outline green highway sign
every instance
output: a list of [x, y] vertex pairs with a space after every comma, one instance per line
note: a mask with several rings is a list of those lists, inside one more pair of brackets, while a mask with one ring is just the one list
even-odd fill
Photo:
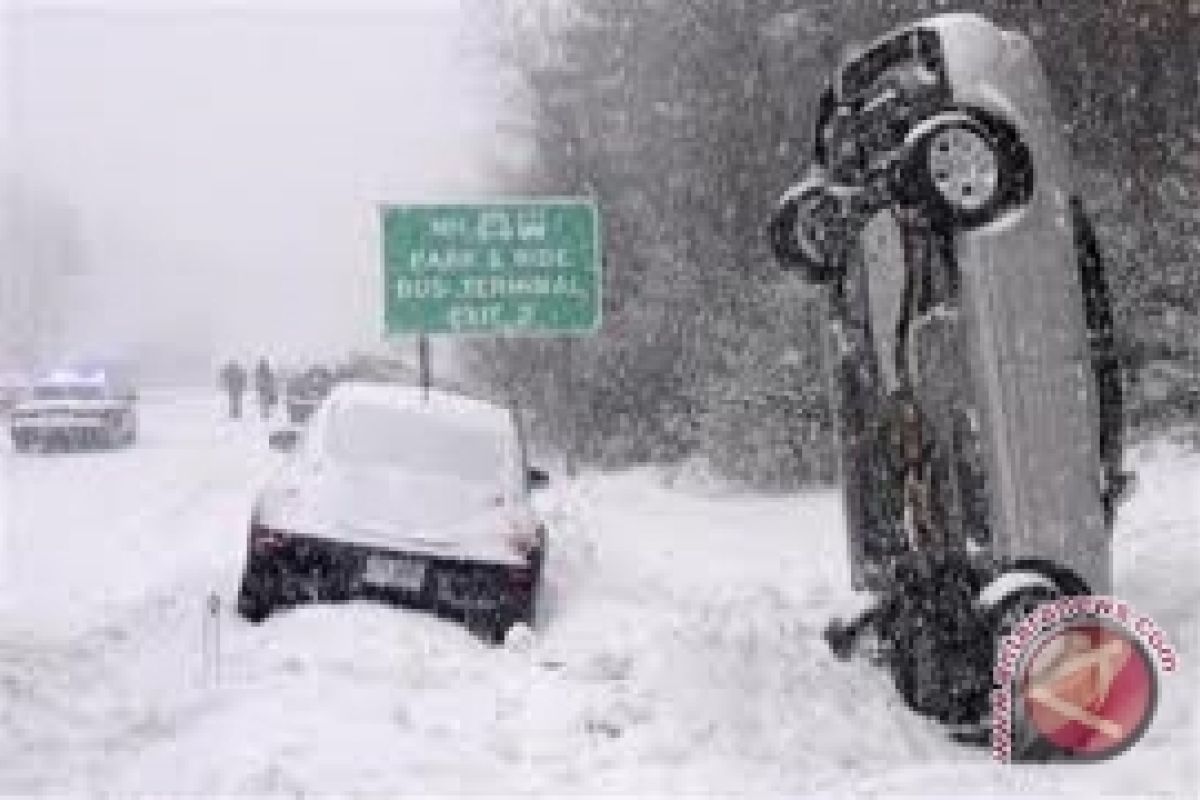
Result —
[[382, 208], [385, 329], [389, 333], [577, 333], [594, 331], [600, 324], [601, 267], [598, 216], [594, 203], [585, 199], [509, 200], [471, 204], [399, 205]]

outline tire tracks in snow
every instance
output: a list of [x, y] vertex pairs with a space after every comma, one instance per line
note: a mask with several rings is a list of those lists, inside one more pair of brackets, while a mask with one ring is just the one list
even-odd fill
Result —
[[[105, 599], [103, 616], [91, 615], [46, 629], [42, 620], [10, 617], [0, 631], [0, 792], [26, 792], [68, 786], [85, 791], [131, 753], [176, 734], [202, 709], [203, 685], [199, 650], [204, 594], [229, 580], [223, 565], [237, 560], [242, 553], [219, 554], [225, 543], [240, 545], [254, 482], [267, 463], [262, 452], [227, 438], [207, 451], [200, 440], [166, 461], [192, 465], [151, 483], [155, 497], [167, 496], [149, 508], [123, 516], [118, 526], [105, 527], [114, 547], [132, 548], [141, 564], [140, 575], [148, 580], [126, 596]], [[237, 525], [237, 532], [225, 537], [214, 526]], [[147, 462], [155, 463], [164, 453], [151, 451]]]

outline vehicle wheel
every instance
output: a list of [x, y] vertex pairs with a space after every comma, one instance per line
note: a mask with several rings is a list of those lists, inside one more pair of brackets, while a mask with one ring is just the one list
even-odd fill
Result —
[[1006, 598], [993, 613], [993, 628], [997, 641], [1006, 636], [1023, 620], [1041, 605], [1055, 600], [1062, 595], [1056, 589], [1045, 587], [1031, 587], [1017, 592]]
[[253, 623], [262, 622], [276, 607], [280, 600], [277, 579], [266, 567], [251, 561], [247, 566], [242, 578], [237, 597], [237, 611], [240, 616]]
[[27, 453], [31, 448], [32, 441], [30, 437], [21, 434], [13, 433], [11, 436], [14, 448], [18, 453]]
[[[1023, 562], [1019, 561], [999, 574], [980, 594], [980, 606], [986, 610], [996, 646], [1018, 625], [1041, 605], [1063, 597], [1088, 594], [1090, 590], [1086, 583], [1071, 572], [1046, 563], [1030, 560]], [[1015, 714], [1012, 728], [1011, 759], [1018, 762], [1039, 763], [1057, 760], [1061, 757], [1061, 750], [1032, 729], [1027, 722], [1021, 722], [1023, 714]]]
[[516, 604], [509, 613], [505, 614], [504, 629], [500, 634], [500, 640], [504, 639], [510, 628], [515, 625], [527, 625], [532, 629], [535, 620], [538, 619], [538, 589], [534, 583], [534, 588], [529, 590], [529, 594]]
[[800, 183], [791, 189], [783, 196], [768, 225], [768, 237], [774, 254], [782, 269], [799, 272], [806, 280], [815, 283], [826, 283], [836, 279], [839, 271], [835, 254], [839, 246], [834, 240], [837, 234], [829, 223], [836, 217], [838, 212], [836, 198], [829, 195], [824, 179], [814, 170]]
[[1046, 560], [1029, 558], [1014, 560], [979, 591], [978, 605], [988, 613], [992, 629], [998, 639], [1008, 634], [1012, 628], [1040, 605], [1062, 597], [1087, 595], [1092, 592], [1087, 583], [1073, 572]]
[[496, 609], [472, 609], [464, 612], [464, 624], [471, 633], [489, 644], [496, 645], [502, 644], [509, 625], [505, 615]]
[[1032, 190], [1032, 166], [1027, 149], [1007, 126], [967, 112], [953, 111], [934, 116], [913, 128], [905, 143], [906, 155], [898, 176], [897, 193], [902, 201], [925, 209], [934, 220], [965, 228], [975, 227], [993, 220], [1004, 208], [1027, 200]]
[[985, 717], [993, 662], [990, 632], [984, 619], [975, 611], [974, 602], [981, 578], [977, 567], [960, 553], [934, 551], [927, 553], [913, 553], [896, 560], [888, 590], [879, 607], [877, 627], [895, 687], [907, 705], [916, 712], [945, 724], [971, 724]]

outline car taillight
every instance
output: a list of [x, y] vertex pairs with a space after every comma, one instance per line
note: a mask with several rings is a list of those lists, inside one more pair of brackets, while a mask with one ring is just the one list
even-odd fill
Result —
[[251, 550], [262, 551], [276, 549], [284, 544], [286, 539], [285, 535], [260, 524], [252, 521], [249, 536]]
[[506, 569], [506, 574], [509, 585], [522, 588], [528, 588], [532, 586], [534, 582], [534, 571], [532, 567], [528, 565], [511, 566]]

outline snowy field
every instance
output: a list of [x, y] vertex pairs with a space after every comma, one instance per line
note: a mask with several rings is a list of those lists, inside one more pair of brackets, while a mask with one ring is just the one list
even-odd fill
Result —
[[[364, 604], [299, 609], [253, 627], [231, 614], [251, 498], [279, 457], [268, 450], [262, 422], [222, 420], [219, 399], [199, 391], [145, 397], [140, 445], [115, 453], [18, 457], [3, 450], [5, 540], [0, 575], [0, 794], [581, 793], [820, 793], [1189, 794], [1197, 784], [1197, 683], [1200, 678], [1200, 458], [1163, 442], [1134, 454], [1141, 482], [1117, 529], [1117, 592], [1168, 630], [1182, 655], [1182, 671], [1164, 680], [1159, 716], [1141, 744], [1114, 762], [1092, 766], [996, 767], [983, 752], [958, 747], [899, 703], [885, 675], [864, 664], [835, 662], [819, 636], [830, 614], [851, 608], [838, 497], [830, 493], [766, 497], [732, 492], [650, 470], [561, 481], [543, 495], [553, 537], [539, 632], [493, 649], [434, 617]], [[219, 595], [219, 656], [204, 614], [209, 592]]]

